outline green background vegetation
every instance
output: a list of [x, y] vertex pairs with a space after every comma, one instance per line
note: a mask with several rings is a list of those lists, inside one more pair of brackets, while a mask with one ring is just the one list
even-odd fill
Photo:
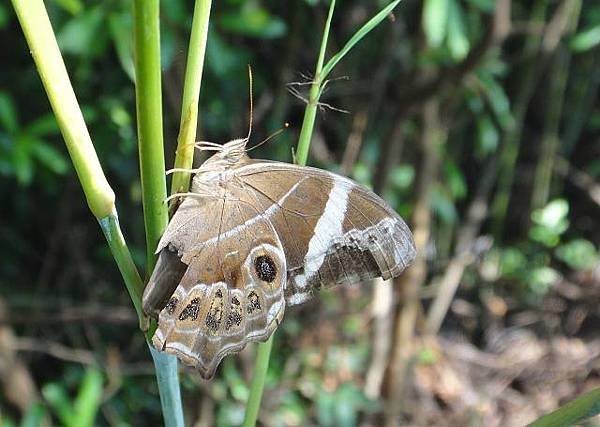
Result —
[[[600, 163], [598, 86], [600, 82], [600, 4], [582, 1], [405, 0], [331, 72], [318, 114], [308, 163], [348, 175], [379, 192], [411, 223], [421, 255], [412, 269], [385, 290], [367, 285], [329, 291], [309, 304], [289, 310], [275, 340], [260, 419], [266, 425], [357, 425], [361, 422], [523, 424], [598, 385], [600, 274], [599, 254]], [[132, 306], [110, 252], [88, 208], [12, 7], [2, 2], [0, 12], [0, 192], [3, 202], [0, 217], [0, 421], [7, 425], [39, 425], [40, 421], [69, 425], [155, 425], [162, 421], [153, 367]], [[246, 135], [248, 121], [247, 64], [252, 64], [255, 84], [254, 144], [289, 121], [288, 131], [253, 152], [255, 157], [291, 161], [300, 131], [309, 90], [329, 5], [319, 0], [289, 1], [225, 0], [213, 3], [200, 102], [198, 139], [222, 142]], [[95, 147], [116, 198], [122, 227], [136, 264], [145, 272], [146, 254], [137, 144], [131, 1], [48, 0], [46, 6]], [[202, 382], [195, 374], [181, 376], [187, 423], [234, 425], [242, 422], [253, 367], [254, 345], [238, 356], [226, 358], [213, 382]], [[166, 167], [172, 166], [180, 121], [183, 81], [193, 6], [189, 1], [161, 1], [161, 49]], [[382, 1], [348, 0], [339, 2], [332, 20], [327, 58], [336, 53], [363, 23], [388, 3]]]

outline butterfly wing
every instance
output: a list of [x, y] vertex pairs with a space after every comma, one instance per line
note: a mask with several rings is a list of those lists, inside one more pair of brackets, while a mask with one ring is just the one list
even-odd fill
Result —
[[325, 286], [356, 282], [380, 276], [386, 279], [397, 276], [413, 261], [416, 253], [412, 235], [402, 218], [377, 195], [347, 178], [318, 169], [276, 162], [254, 161], [236, 172], [256, 204], [277, 230], [286, 256], [287, 266], [287, 284], [284, 297], [289, 305], [298, 304], [310, 298], [315, 290]]
[[186, 364], [196, 368], [204, 378], [211, 378], [222, 358], [227, 354], [240, 351], [248, 342], [267, 340], [283, 317], [285, 305], [283, 290], [286, 280], [287, 267], [282, 245], [272, 224], [260, 214], [235, 185], [224, 189], [215, 189], [215, 197], [189, 197], [184, 201], [171, 221], [159, 245], [159, 262], [164, 262], [163, 272], [158, 263], [144, 293], [144, 310], [148, 313], [159, 311], [158, 328], [153, 338], [154, 345], [159, 349], [176, 355]]

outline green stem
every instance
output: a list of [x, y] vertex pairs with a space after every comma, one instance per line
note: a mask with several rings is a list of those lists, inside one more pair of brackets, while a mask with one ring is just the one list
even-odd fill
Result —
[[250, 427], [255, 426], [259, 411], [263, 393], [266, 375], [268, 369], [271, 351], [273, 344], [273, 340], [274, 336], [273, 335], [264, 343], [260, 343], [258, 346], [252, 381], [243, 424], [243, 427]]
[[77, 174], [82, 186], [90, 209], [95, 217], [99, 219], [111, 215], [114, 210], [115, 195], [108, 183], [103, 172], [66, 70], [46, 9], [42, 0], [11, 0], [28, 43], [29, 47], [50, 102]]
[[162, 110], [160, 56], [159, 11], [159, 0], [135, 0], [133, 9], [134, 23], [134, 43], [136, 78], [136, 102], [139, 146], [140, 168], [146, 239], [147, 274], [151, 272], [155, 262], [155, 250], [168, 221], [168, 215], [165, 203], [166, 193], [165, 165], [163, 143]]
[[315, 71], [315, 76], [310, 89], [308, 105], [306, 107], [298, 143], [298, 147], [296, 155], [296, 163], [300, 165], [305, 165], [307, 161], [311, 137], [312, 137], [317, 110], [318, 102], [320, 95], [322, 83], [322, 72], [331, 22], [335, 5], [335, 0], [332, 0], [330, 6], [321, 44]]
[[83, 189], [91, 212], [98, 220], [123, 278], [139, 318], [143, 319], [141, 308], [142, 282], [120, 229], [114, 202], [115, 196], [104, 175], [72, 87], [43, 2], [39, 0], [13, 0], [14, 7], [24, 32], [38, 70]]
[[166, 427], [184, 427], [184, 422], [180, 388], [178, 378], [177, 358], [164, 352], [160, 352], [153, 347], [149, 342], [148, 346], [154, 362], [157, 381], [160, 392], [161, 407], [163, 415], [164, 423]]
[[124, 280], [127, 289], [133, 303], [139, 319], [143, 319], [144, 317], [141, 306], [141, 300], [144, 286], [142, 280], [134, 263], [129, 250], [126, 244], [120, 228], [117, 212], [115, 211], [107, 216], [98, 220], [98, 221], [108, 243], [110, 249]]
[[[175, 168], [191, 169], [192, 165], [194, 152], [194, 144], [196, 136], [198, 116], [198, 107], [208, 30], [211, 6], [212, 0], [196, 0], [188, 53], [184, 85], [181, 116], [176, 156], [174, 164]], [[173, 175], [171, 193], [184, 192], [188, 190], [190, 173], [177, 172]]]
[[[335, 5], [335, 0], [332, 0], [325, 26], [315, 73], [315, 80], [311, 86], [309, 102], [306, 108], [298, 144], [296, 159], [296, 163], [303, 166], [306, 165], [316, 114], [318, 101], [320, 94], [322, 81], [320, 76], [323, 67], [329, 31]], [[255, 425], [258, 415], [261, 401], [273, 343], [274, 334], [264, 343], [260, 343], [258, 346], [255, 365], [243, 426], [250, 427]]]
[[[163, 138], [160, 55], [159, 0], [135, 0], [133, 9], [134, 23], [134, 43], [136, 78], [136, 98], [141, 180], [146, 236], [147, 274], [151, 272], [155, 263], [155, 249], [167, 225], [168, 215], [166, 204], [166, 186]], [[166, 354], [159, 355], [151, 348], [158, 384], [165, 426], [184, 426], [176, 357]], [[156, 325], [151, 325], [148, 336], [153, 333]]]

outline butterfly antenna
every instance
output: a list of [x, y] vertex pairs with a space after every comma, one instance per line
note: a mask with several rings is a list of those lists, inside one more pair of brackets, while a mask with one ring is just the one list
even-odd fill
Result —
[[251, 135], [252, 130], [253, 112], [253, 79], [252, 72], [250, 64], [248, 64], [249, 86], [249, 105], [250, 109], [249, 122], [249, 126], [247, 140], [248, 142]]
[[289, 123], [286, 122], [283, 127], [273, 133], [265, 139], [259, 143], [244, 151], [248, 152], [264, 144], [280, 134], [284, 131], [289, 127]]

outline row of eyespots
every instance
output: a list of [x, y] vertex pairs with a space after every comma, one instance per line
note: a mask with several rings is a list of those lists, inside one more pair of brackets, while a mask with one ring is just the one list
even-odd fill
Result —
[[[218, 288], [213, 298], [209, 310], [205, 319], [205, 323], [209, 330], [214, 333], [218, 331], [223, 315], [223, 292]], [[227, 317], [225, 324], [225, 329], [229, 330], [234, 326], [240, 326], [242, 319], [242, 309], [240, 301], [234, 296], [231, 302], [231, 309]], [[200, 307], [200, 298], [193, 298], [190, 302], [181, 312], [177, 318], [181, 321], [189, 319], [193, 321], [197, 320]], [[260, 297], [256, 292], [252, 291], [248, 295], [247, 300], [246, 311], [249, 315], [261, 309]], [[176, 297], [172, 297], [164, 308], [169, 315], [173, 315], [180, 301]]]

